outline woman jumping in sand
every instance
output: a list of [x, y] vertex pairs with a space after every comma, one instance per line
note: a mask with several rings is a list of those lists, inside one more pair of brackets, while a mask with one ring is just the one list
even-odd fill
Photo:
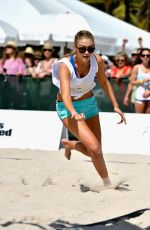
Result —
[[60, 89], [57, 96], [56, 109], [59, 117], [62, 121], [64, 125], [78, 140], [70, 141], [66, 139], [61, 140], [64, 145], [65, 149], [65, 155], [68, 160], [70, 160], [71, 154], [71, 150], [76, 150], [91, 158], [94, 166], [102, 180], [105, 187], [111, 187], [112, 185], [111, 181], [109, 177], [103, 156], [102, 150], [101, 137], [101, 130], [99, 118], [99, 113], [95, 97], [93, 93], [93, 89], [96, 85], [94, 81], [96, 76], [99, 82], [99, 83], [113, 104], [114, 110], [116, 112], [120, 115], [121, 119], [118, 123], [126, 123], [125, 117], [122, 111], [120, 110], [112, 89], [111, 85], [107, 80], [105, 76], [104, 64], [101, 56], [94, 54], [95, 47], [93, 35], [89, 31], [83, 30], [78, 32], [75, 36], [74, 41], [74, 52], [67, 57], [63, 58], [53, 65], [53, 83]]

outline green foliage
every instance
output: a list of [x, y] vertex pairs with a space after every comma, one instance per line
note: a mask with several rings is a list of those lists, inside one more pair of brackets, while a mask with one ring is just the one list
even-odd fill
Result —
[[120, 19], [124, 20], [125, 14], [125, 5], [124, 4], [120, 4], [119, 6], [115, 8], [112, 12], [112, 15]]
[[126, 6], [127, 0], [79, 0], [90, 5], [96, 8], [112, 15], [122, 20], [125, 20], [126, 16], [126, 15], [129, 11], [129, 15], [128, 22], [132, 24], [145, 30], [150, 31], [150, 0], [131, 0], [127, 2], [129, 3], [128, 10], [127, 8], [126, 10], [127, 4]]

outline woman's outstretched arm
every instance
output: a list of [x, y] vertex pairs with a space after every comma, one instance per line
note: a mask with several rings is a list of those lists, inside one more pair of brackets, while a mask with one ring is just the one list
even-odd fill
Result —
[[124, 122], [126, 125], [126, 120], [124, 114], [120, 109], [118, 103], [114, 94], [114, 92], [111, 85], [107, 79], [105, 75], [104, 63], [102, 58], [98, 55], [96, 55], [96, 56], [98, 63], [98, 71], [97, 75], [98, 81], [108, 98], [110, 99], [113, 105], [114, 109], [114, 111], [118, 113], [121, 117], [121, 118], [120, 122], [117, 123], [121, 123]]

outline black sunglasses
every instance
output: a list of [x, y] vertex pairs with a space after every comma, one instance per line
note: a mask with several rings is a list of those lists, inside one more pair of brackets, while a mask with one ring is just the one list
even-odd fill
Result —
[[42, 50], [52, 52], [54, 50], [50, 49], [44, 49]]
[[150, 56], [150, 55], [143, 54], [140, 56], [149, 58]]
[[79, 51], [81, 53], [86, 53], [84, 52], [88, 51], [88, 53], [93, 53], [95, 49], [95, 47], [91, 46], [87, 47], [78, 47], [80, 48], [76, 47]]
[[14, 49], [14, 47], [9, 45], [4, 48], [10, 48]]
[[125, 62], [125, 60], [123, 59], [116, 59], [116, 62]]
[[138, 56], [140, 54], [136, 53], [132, 53], [131, 56], [133, 57], [134, 56]]
[[33, 60], [38, 60], [39, 61], [43, 59], [39, 58], [36, 58]]

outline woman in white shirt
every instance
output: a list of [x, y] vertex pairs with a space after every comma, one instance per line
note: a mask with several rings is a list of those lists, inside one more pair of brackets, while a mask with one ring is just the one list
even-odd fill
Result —
[[150, 113], [150, 97], [148, 91], [149, 93], [150, 87], [150, 49], [148, 48], [142, 48], [141, 52], [140, 52], [139, 56], [141, 60], [141, 64], [138, 64], [133, 67], [131, 78], [131, 84], [134, 86], [136, 86], [135, 95], [134, 93], [135, 101], [134, 105], [135, 107], [135, 112], [138, 113]]
[[61, 140], [65, 147], [65, 155], [69, 161], [71, 154], [71, 150], [74, 149], [78, 151], [91, 158], [94, 166], [99, 175], [103, 181], [104, 186], [108, 188], [112, 187], [111, 181], [109, 177], [103, 156], [102, 152], [101, 139], [101, 131], [99, 117], [99, 113], [95, 97], [93, 93], [93, 89], [95, 85], [94, 80], [96, 76], [103, 89], [112, 102], [115, 111], [122, 117], [119, 123], [126, 122], [124, 115], [120, 109], [114, 95], [112, 88], [106, 78], [105, 73], [104, 63], [102, 58], [98, 55], [94, 54], [95, 47], [93, 35], [89, 31], [83, 30], [78, 32], [75, 36], [74, 43], [74, 50], [73, 54], [60, 60], [55, 64], [54, 64], [52, 77], [54, 83], [59, 89], [57, 97], [56, 108], [58, 115], [62, 121], [64, 125], [78, 140], [70, 141], [66, 139]]

